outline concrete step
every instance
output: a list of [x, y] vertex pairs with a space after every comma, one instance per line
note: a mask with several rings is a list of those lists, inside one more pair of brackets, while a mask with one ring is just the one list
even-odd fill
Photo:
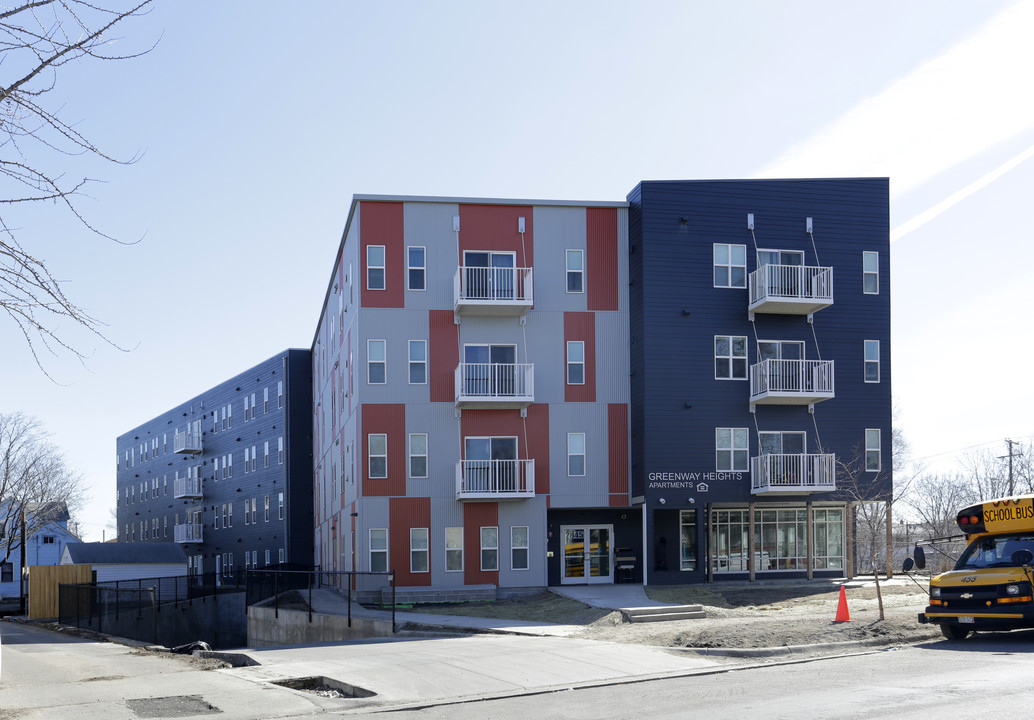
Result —
[[700, 605], [670, 605], [666, 606], [641, 607], [637, 608], [622, 608], [621, 612], [629, 622], [658, 622], [707, 618], [707, 614]]

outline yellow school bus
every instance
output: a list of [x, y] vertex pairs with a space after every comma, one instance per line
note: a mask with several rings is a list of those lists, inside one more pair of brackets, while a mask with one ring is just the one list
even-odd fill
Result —
[[[919, 618], [919, 623], [937, 623], [947, 639], [962, 640], [972, 632], [1034, 628], [1034, 579], [1031, 565], [1034, 561], [1034, 494], [1014, 497], [987, 501], [965, 508], [958, 513], [956, 520], [968, 543], [953, 570], [931, 577], [929, 604]], [[925, 560], [918, 546], [914, 563], [906, 562], [906, 571], [914, 565], [922, 569]]]

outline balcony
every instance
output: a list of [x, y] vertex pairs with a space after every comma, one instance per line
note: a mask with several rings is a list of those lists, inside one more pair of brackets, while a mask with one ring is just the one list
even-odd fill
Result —
[[524, 316], [533, 306], [533, 272], [531, 268], [459, 266], [454, 278], [454, 312], [461, 315], [504, 316]]
[[833, 304], [833, 280], [831, 267], [767, 264], [749, 274], [749, 312], [777, 314], [809, 315]]
[[484, 363], [460, 363], [455, 371], [455, 404], [458, 409], [492, 409], [525, 408], [534, 402], [534, 364]]
[[203, 497], [202, 490], [202, 480], [200, 474], [200, 466], [191, 469], [189, 475], [181, 478], [177, 475], [174, 480], [174, 497], [178, 499], [184, 498], [193, 499], [200, 499]]
[[202, 452], [202, 433], [200, 429], [200, 423], [195, 426], [188, 426], [188, 430], [184, 432], [175, 431], [174, 436], [174, 452], [182, 454], [197, 454]]
[[199, 543], [203, 542], [203, 526], [200, 524], [191, 523], [189, 524], [179, 524], [174, 527], [174, 540], [178, 543]]
[[809, 360], [784, 360], [769, 359], [750, 366], [750, 404], [809, 405], [834, 398], [834, 370], [833, 361]]
[[794, 495], [835, 491], [835, 454], [768, 454], [751, 458], [751, 493], [757, 495]]
[[535, 494], [534, 479], [534, 460], [529, 459], [521, 460], [462, 460], [457, 463], [456, 472], [456, 499], [460, 501], [515, 500], [532, 498]]

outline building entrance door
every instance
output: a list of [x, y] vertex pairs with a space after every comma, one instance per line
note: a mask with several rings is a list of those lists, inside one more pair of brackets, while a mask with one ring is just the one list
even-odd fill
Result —
[[613, 525], [590, 525], [588, 526], [561, 526], [561, 534], [563, 541], [563, 553], [561, 575], [561, 584], [570, 584], [613, 583], [613, 549], [612, 545]]

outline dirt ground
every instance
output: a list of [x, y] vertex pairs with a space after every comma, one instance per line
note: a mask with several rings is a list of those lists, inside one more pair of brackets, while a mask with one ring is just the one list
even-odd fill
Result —
[[839, 587], [820, 585], [738, 587], [702, 586], [647, 588], [648, 595], [659, 602], [702, 605], [708, 616], [704, 619], [647, 623], [628, 623], [620, 612], [596, 609], [550, 594], [519, 602], [475, 603], [453, 606], [417, 606], [414, 611], [545, 621], [583, 626], [575, 637], [604, 641], [643, 644], [676, 648], [765, 648], [878, 639], [889, 644], [942, 638], [936, 626], [918, 624], [917, 617], [928, 601], [925, 587], [902, 579], [881, 586], [885, 620], [880, 620], [876, 590], [873, 582], [849, 582], [844, 586], [850, 622], [834, 623], [839, 605]]

